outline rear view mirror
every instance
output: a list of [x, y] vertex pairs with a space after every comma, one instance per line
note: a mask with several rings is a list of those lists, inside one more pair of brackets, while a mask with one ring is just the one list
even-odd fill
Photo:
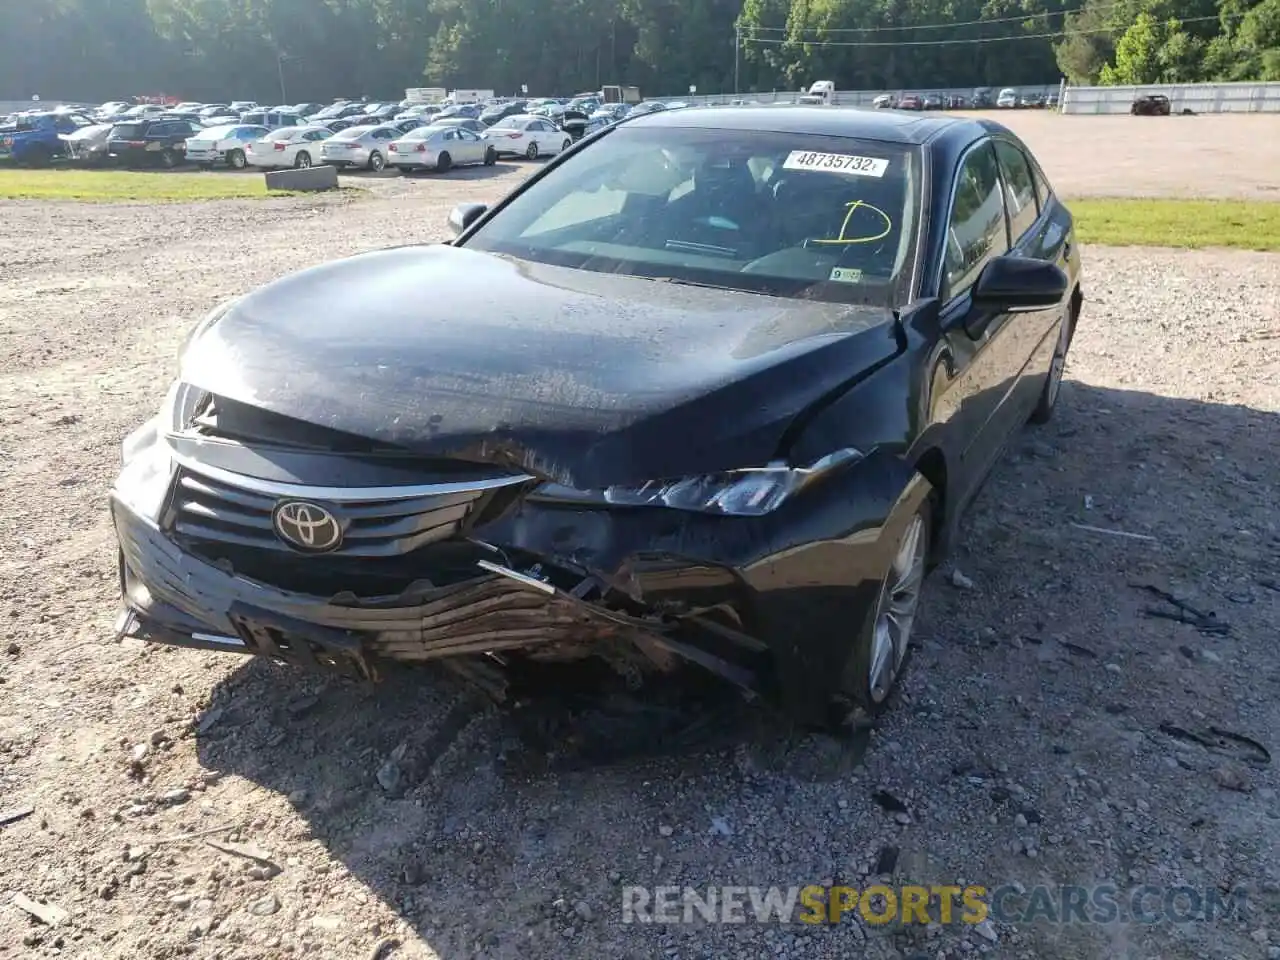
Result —
[[1049, 309], [1061, 303], [1066, 294], [1069, 281], [1064, 271], [1051, 261], [1011, 256], [999, 256], [990, 261], [983, 270], [974, 287], [972, 295], [973, 306], [978, 309], [999, 312], [1022, 312]]
[[464, 203], [456, 206], [451, 212], [448, 218], [448, 222], [454, 236], [458, 236], [468, 228], [482, 215], [488, 210], [487, 205], [478, 203]]

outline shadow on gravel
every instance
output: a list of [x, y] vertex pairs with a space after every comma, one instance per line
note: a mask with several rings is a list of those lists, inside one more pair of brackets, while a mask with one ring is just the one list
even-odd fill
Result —
[[521, 164], [500, 161], [492, 166], [474, 165], [455, 167], [444, 173], [429, 171], [415, 172], [407, 175], [389, 167], [380, 172], [347, 169], [339, 171], [341, 178], [376, 179], [394, 179], [421, 180], [425, 181], [436, 180], [482, 181], [507, 174], [519, 168]]
[[[1280, 620], [1280, 538], [1271, 511], [1280, 499], [1273, 458], [1280, 445], [1280, 418], [1274, 413], [1066, 383], [1055, 423], [1019, 436], [972, 510], [951, 565], [929, 578], [915, 661], [899, 703], [869, 740], [843, 742], [797, 730], [766, 709], [696, 682], [658, 692], [645, 710], [634, 702], [599, 711], [563, 687], [522, 711], [498, 711], [443, 672], [404, 669], [373, 690], [253, 661], [235, 672], [218, 690], [197, 735], [201, 764], [289, 796], [314, 839], [408, 922], [441, 958], [658, 956], [688, 940], [679, 955], [700, 956], [694, 926], [621, 925], [621, 885], [862, 883], [892, 849], [898, 875], [915, 882], [1064, 883], [1147, 877], [1140, 835], [1095, 844], [1112, 822], [1090, 806], [1092, 828], [1080, 829], [1074, 781], [1097, 776], [1116, 811], [1134, 801], [1174, 848], [1201, 849], [1216, 830], [1246, 874], [1252, 832], [1267, 821], [1256, 795], [1221, 791], [1208, 774], [1220, 759], [1161, 735], [1161, 725], [1233, 727], [1264, 742], [1274, 735], [1215, 661], [1242, 662], [1263, 652], [1266, 624]], [[825, 939], [788, 955], [828, 950], [878, 957], [921, 948], [911, 929], [840, 927], [796, 933]], [[1030, 956], [1118, 956], [1103, 926], [1076, 925], [1070, 930], [1026, 926], [1020, 937]], [[1152, 601], [1133, 582], [1173, 584], [1232, 626], [1225, 636], [1147, 614]], [[1194, 955], [1198, 937], [1220, 956], [1241, 932], [1182, 926], [1141, 930], [1167, 956]], [[775, 955], [774, 933], [742, 929], [736, 941], [747, 956]], [[1188, 884], [1217, 884], [1212, 856], [1179, 866]], [[1054, 830], [1035, 860], [1009, 850], [1029, 831]]]

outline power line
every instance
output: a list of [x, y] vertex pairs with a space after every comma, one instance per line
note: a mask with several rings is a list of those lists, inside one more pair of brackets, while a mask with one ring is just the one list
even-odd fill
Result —
[[[791, 44], [820, 47], [873, 48], [923, 46], [942, 46], [966, 44], [978, 44], [1039, 39], [1058, 39], [1071, 35], [1086, 35], [1121, 32], [1122, 28], [1109, 27], [1069, 31], [1061, 31], [1033, 34], [1015, 34], [1004, 36], [939, 40], [861, 41], [830, 41], [808, 40], [801, 38], [764, 38], [744, 36], [741, 42], [768, 45], [782, 45]], [[1240, 19], [1248, 13], [1180, 18], [1174, 18], [1181, 24], [1228, 19]]]
[[[1046, 16], [1057, 16], [1077, 14], [1089, 10], [1093, 12], [1102, 12], [1119, 7], [1132, 7], [1131, 3], [1116, 2], [1097, 6], [1076, 8], [1005, 17], [956, 22], [944, 22], [924, 24], [913, 26], [887, 25], [868, 27], [810, 28], [808, 32], [818, 32], [834, 34], [857, 33], [872, 33], [915, 30], [953, 29], [958, 27], [1026, 21]], [[742, 28], [744, 32], [760, 32], [787, 33], [790, 27], [777, 27], [751, 26]]]

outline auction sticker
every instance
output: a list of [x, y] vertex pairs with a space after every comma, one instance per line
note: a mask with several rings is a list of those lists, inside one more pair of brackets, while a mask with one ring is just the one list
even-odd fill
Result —
[[831, 270], [829, 278], [830, 282], [851, 283], [860, 283], [862, 279], [862, 270], [855, 268], [844, 268], [838, 267]]
[[860, 176], [883, 177], [890, 162], [886, 159], [844, 154], [839, 154], [803, 151], [792, 151], [783, 163], [783, 169], [840, 173]]

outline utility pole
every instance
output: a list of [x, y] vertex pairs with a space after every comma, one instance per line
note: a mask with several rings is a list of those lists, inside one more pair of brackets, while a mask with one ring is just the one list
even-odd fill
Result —
[[734, 70], [734, 92], [736, 96], [739, 92], [740, 84], [740, 60], [741, 38], [741, 24], [735, 23], [735, 47]]
[[278, 55], [278, 67], [281, 103], [283, 106], [287, 101], [285, 81], [283, 65], [286, 58], [282, 51]]

